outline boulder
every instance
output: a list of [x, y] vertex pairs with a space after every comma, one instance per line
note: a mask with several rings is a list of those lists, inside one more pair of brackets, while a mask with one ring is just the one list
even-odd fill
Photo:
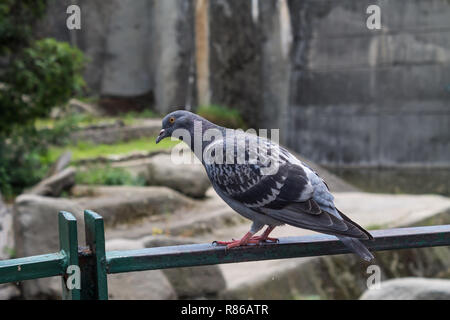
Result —
[[120, 121], [113, 124], [98, 125], [92, 126], [73, 132], [70, 137], [73, 142], [84, 141], [88, 141], [95, 144], [110, 144], [148, 137], [154, 139], [160, 131], [161, 123], [161, 119], [145, 119], [136, 124], [126, 126]]
[[[169, 283], [175, 294], [179, 298], [185, 298], [190, 299], [195, 298], [214, 297], [220, 292], [225, 289], [225, 280], [218, 265], [212, 265], [210, 266], [205, 266], [165, 269], [160, 270]], [[197, 242], [191, 238], [161, 236], [149, 236], [138, 239], [112, 239], [106, 241], [106, 250], [130, 250], [154, 247], [171, 246], [190, 244]], [[128, 298], [159, 299], [159, 295], [167, 293], [166, 285], [162, 283], [162, 289], [155, 289], [156, 292], [161, 291], [155, 298], [152, 293], [148, 292], [148, 287], [139, 283], [141, 281], [149, 281], [146, 277], [162, 277], [159, 275], [151, 275], [151, 272], [129, 273], [129, 277], [119, 276], [109, 287], [113, 295], [117, 285], [120, 289], [120, 282], [123, 282], [122, 286], [127, 287], [132, 284], [137, 283], [136, 290], [138, 292], [128, 294], [120, 293], [120, 298]], [[145, 275], [139, 276], [144, 273], [149, 275]], [[107, 282], [110, 283], [110, 277]], [[160, 279], [156, 281], [164, 281]]]
[[[217, 295], [220, 292], [225, 289], [225, 280], [218, 265], [210, 265], [208, 266], [184, 267], [183, 268], [167, 269], [162, 270], [170, 282], [180, 298], [186, 298], [190, 299]], [[152, 236], [145, 239], [145, 247], [152, 247], [171, 246], [189, 244], [194, 243], [193, 239], [177, 237], [157, 236]]]
[[61, 195], [62, 191], [70, 189], [75, 183], [75, 177], [76, 171], [74, 167], [69, 167], [43, 180], [29, 190], [27, 193], [32, 194], [44, 196], [50, 196], [57, 197]]
[[204, 197], [207, 189], [211, 186], [210, 182], [203, 167], [200, 163], [179, 163], [182, 161], [174, 161], [173, 157], [179, 157], [175, 155], [159, 154], [152, 157], [148, 167], [148, 175], [147, 180], [150, 185], [157, 185], [166, 186], [189, 196], [197, 198]]
[[[16, 198], [14, 205], [13, 223], [16, 255], [18, 257], [25, 257], [56, 252], [60, 251], [59, 242], [58, 219], [58, 212], [62, 210], [71, 212], [77, 218], [78, 228], [78, 237], [82, 242], [84, 238], [82, 233], [84, 226], [82, 214], [84, 209], [75, 202], [67, 199], [45, 197], [36, 195], [25, 194]], [[59, 277], [41, 279], [25, 281], [21, 283], [22, 294], [25, 299], [42, 298], [60, 298], [61, 294], [61, 285]]]
[[165, 187], [147, 187], [125, 186], [76, 186], [73, 190], [73, 194], [84, 197], [76, 200], [79, 205], [83, 208], [92, 210], [102, 215], [107, 226], [113, 226], [120, 223], [126, 223], [136, 221], [134, 220], [158, 214], [171, 213], [178, 209], [191, 206], [193, 201], [177, 192]]
[[124, 273], [109, 275], [108, 278], [108, 293], [109, 299], [130, 300], [163, 300], [176, 299], [177, 297], [175, 292], [167, 278], [161, 270], [152, 270], [150, 271], [145, 271], [129, 273]]
[[[108, 294], [110, 299], [141, 300], [139, 299], [161, 300], [176, 299], [177, 297], [176, 293], [170, 282], [161, 270], [150, 270], [152, 271], [147, 271], [113, 274], [108, 276]], [[136, 249], [143, 248], [143, 243], [138, 241], [122, 239], [114, 239], [106, 242], [106, 247], [107, 251], [124, 250]]]
[[132, 250], [145, 248], [144, 242], [140, 239], [125, 239], [119, 238], [121, 239], [115, 239], [107, 240], [105, 244], [105, 250], [108, 251], [117, 251]]
[[66, 168], [70, 163], [72, 157], [72, 153], [69, 151], [65, 151], [62, 155], [58, 157], [58, 158], [53, 164], [48, 173], [46, 177], [50, 177], [60, 172]]
[[450, 300], [450, 280], [442, 279], [416, 278], [401, 278], [382, 282], [379, 288], [367, 290], [360, 298], [362, 300]]
[[13, 284], [8, 284], [0, 284], [0, 301], [3, 300], [7, 300], [18, 299], [20, 296], [20, 290]]
[[68, 103], [69, 109], [71, 112], [78, 113], [83, 113], [95, 116], [101, 116], [101, 111], [94, 105], [87, 103], [81, 101], [77, 99], [71, 99]]

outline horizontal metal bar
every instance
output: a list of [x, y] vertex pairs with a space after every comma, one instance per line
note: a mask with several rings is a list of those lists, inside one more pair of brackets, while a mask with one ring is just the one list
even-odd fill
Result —
[[[137, 250], [119, 251], [111, 251], [106, 253], [107, 267], [107, 273], [116, 273], [147, 270], [228, 263], [301, 257], [351, 253], [336, 237], [328, 235], [312, 235], [308, 236], [281, 238], [279, 243], [273, 244], [252, 245], [227, 250], [224, 246], [219, 247], [212, 244], [199, 244], [164, 247], [149, 248]], [[424, 227], [404, 228], [371, 231], [375, 241], [362, 241], [372, 251], [391, 250], [450, 245], [450, 225]]]
[[49, 277], [61, 275], [65, 272], [66, 266], [66, 256], [60, 252], [58, 253], [54, 253], [7, 260], [0, 260], [0, 283], [15, 282], [26, 280]]

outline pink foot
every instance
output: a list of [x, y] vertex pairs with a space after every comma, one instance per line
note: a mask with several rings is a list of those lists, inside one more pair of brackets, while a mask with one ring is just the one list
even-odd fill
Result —
[[234, 239], [231, 241], [214, 241], [213, 244], [214, 244], [222, 246], [227, 246], [227, 249], [230, 249], [235, 247], [244, 246], [250, 244], [257, 244], [261, 241], [257, 240], [249, 239], [246, 241], [242, 241], [242, 239], [238, 240], [234, 240]]
[[279, 241], [279, 239], [277, 238], [266, 237], [260, 236], [255, 236], [251, 238], [250, 239], [250, 240], [254, 240], [258, 242], [259, 243], [263, 242], [267, 242], [278, 243]]

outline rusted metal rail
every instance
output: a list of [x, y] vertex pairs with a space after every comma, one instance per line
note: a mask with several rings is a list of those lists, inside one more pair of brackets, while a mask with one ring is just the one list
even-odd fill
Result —
[[[104, 228], [102, 216], [86, 209], [85, 214], [86, 247], [78, 247], [76, 227], [76, 219], [68, 212], [59, 212], [59, 224], [61, 252], [31, 257], [0, 261], [0, 283], [19, 281], [61, 275], [63, 280], [63, 299], [108, 299], [107, 282], [107, 274], [170, 268], [253, 261], [339, 254], [349, 253], [348, 249], [334, 236], [324, 235], [317, 235], [281, 238], [279, 243], [271, 243], [234, 248], [230, 250], [213, 244], [198, 244], [151, 248], [135, 250], [105, 252]], [[365, 245], [372, 251], [376, 251], [431, 247], [436, 246], [450, 246], [450, 225], [404, 228], [371, 231], [374, 241], [364, 241]], [[68, 275], [66, 269], [74, 265], [80, 267], [81, 287], [70, 289], [67, 284]]]

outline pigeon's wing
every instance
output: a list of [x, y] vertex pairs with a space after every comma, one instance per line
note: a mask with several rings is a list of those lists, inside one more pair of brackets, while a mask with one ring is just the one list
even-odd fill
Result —
[[[253, 150], [251, 145], [234, 141], [236, 147], [231, 149], [221, 161], [209, 161], [205, 166], [208, 176], [215, 187], [220, 189], [226, 196], [261, 214], [267, 215], [277, 220], [294, 226], [330, 234], [335, 234], [366, 239], [367, 236], [349, 221], [340, 219], [321, 209], [313, 197], [314, 189], [301, 163], [289, 161], [291, 156], [286, 150], [268, 141], [258, 145], [257, 151]], [[238, 152], [242, 148], [246, 161], [238, 161]], [[204, 151], [209, 152], [220, 143], [218, 140], [217, 144], [210, 144], [209, 149]], [[225, 153], [225, 142], [215, 150], [221, 150]], [[250, 155], [258, 152], [256, 159]], [[276, 168], [276, 170], [266, 170], [269, 168]]]

